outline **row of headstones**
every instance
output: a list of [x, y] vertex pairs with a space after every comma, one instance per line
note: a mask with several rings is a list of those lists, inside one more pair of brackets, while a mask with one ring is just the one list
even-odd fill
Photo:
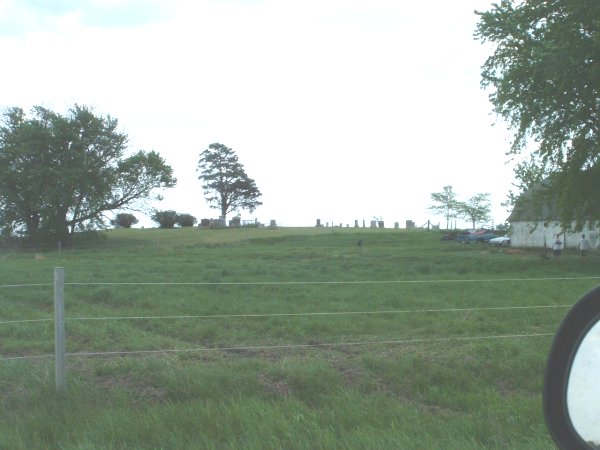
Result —
[[[217, 219], [202, 219], [198, 225], [199, 228], [227, 228], [227, 223], [224, 217], [220, 217]], [[265, 225], [259, 223], [257, 219], [253, 221], [245, 221], [242, 223], [241, 217], [237, 216], [229, 220], [228, 226], [234, 228], [238, 228], [242, 226], [242, 225], [247, 226], [261, 227]], [[277, 224], [276, 220], [270, 220], [269, 228], [277, 228]]]
[[[370, 223], [369, 228], [384, 228], [384, 221], [380, 220], [371, 220]], [[411, 220], [406, 220], [406, 228], [408, 229], [415, 228], [415, 222]], [[317, 219], [316, 227], [322, 227], [321, 219]], [[401, 228], [399, 222], [394, 222], [394, 228], [397, 229]], [[359, 229], [359, 220], [355, 220], [354, 227]], [[366, 222], [364, 219], [362, 222], [362, 228], [366, 228]], [[343, 223], [339, 223], [339, 227], [343, 227]], [[329, 222], [324, 226], [329, 227]], [[331, 226], [333, 227], [337, 226], [332, 223]], [[348, 223], [345, 227], [350, 227]]]

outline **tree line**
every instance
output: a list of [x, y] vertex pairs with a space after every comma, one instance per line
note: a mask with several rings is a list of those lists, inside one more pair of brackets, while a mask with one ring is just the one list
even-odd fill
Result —
[[[74, 105], [63, 115], [41, 106], [34, 106], [28, 115], [19, 106], [6, 109], [0, 123], [0, 231], [3, 237], [18, 237], [33, 245], [49, 241], [59, 241], [69, 246], [76, 231], [95, 230], [110, 224], [128, 227], [137, 222], [137, 218], [129, 213], [120, 213], [110, 222], [107, 215], [121, 210], [148, 211], [150, 200], [161, 200], [160, 191], [175, 186], [177, 181], [173, 174], [173, 170], [157, 151], [128, 152], [128, 136], [118, 130], [118, 120], [109, 116], [96, 115], [88, 106]], [[233, 150], [215, 142], [199, 155], [198, 171], [206, 199], [210, 206], [220, 210], [222, 217], [234, 210], [245, 209], [252, 211], [262, 203], [258, 200], [261, 195], [253, 179], [249, 178]], [[152, 218], [165, 228], [171, 223], [186, 226], [197, 221], [192, 215], [155, 210]]]

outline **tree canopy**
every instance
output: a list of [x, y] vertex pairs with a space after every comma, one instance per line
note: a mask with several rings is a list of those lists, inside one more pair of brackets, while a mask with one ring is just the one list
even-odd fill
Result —
[[211, 207], [220, 210], [222, 217], [226, 217], [228, 213], [238, 210], [247, 210], [252, 213], [262, 203], [258, 200], [261, 194], [254, 180], [248, 177], [243, 166], [239, 161], [237, 156], [233, 150], [220, 143], [212, 143], [200, 155], [200, 159], [198, 164], [199, 178], [202, 182], [205, 198]]
[[477, 223], [485, 222], [490, 220], [490, 216], [491, 206], [488, 193], [479, 193], [469, 198], [468, 200], [456, 202], [455, 208], [459, 217], [472, 222], [472, 228], [475, 229]]
[[485, 43], [491, 43], [495, 48], [482, 67], [482, 87], [491, 89], [490, 99], [497, 114], [505, 120], [515, 132], [510, 154], [517, 154], [535, 144], [534, 151], [547, 169], [554, 174], [551, 193], [557, 203], [563, 224], [591, 216], [597, 219], [600, 208], [600, 198], [595, 194], [600, 187], [600, 9], [598, 0], [503, 0], [486, 12], [477, 12], [480, 18], [475, 37]]
[[451, 219], [460, 217], [460, 218], [471, 221], [473, 229], [476, 224], [490, 220], [491, 206], [488, 193], [480, 193], [476, 194], [465, 201], [459, 200], [452, 188], [453, 187], [449, 185], [444, 187], [442, 192], [437, 192], [431, 193], [431, 200], [436, 203], [432, 205], [428, 208], [436, 214], [445, 216], [447, 222], [446, 227], [448, 230]]
[[456, 212], [456, 207], [457, 203], [456, 196], [452, 189], [452, 186], [448, 185], [443, 187], [443, 191], [439, 192], [431, 193], [431, 200], [436, 203], [428, 208], [436, 214], [443, 215], [446, 219], [446, 229], [448, 229], [450, 224], [450, 220], [457, 217]]
[[543, 183], [551, 174], [545, 162], [538, 157], [535, 153], [529, 155], [528, 159], [518, 162], [514, 168], [515, 178], [513, 185], [517, 190], [516, 192], [509, 188], [506, 201], [501, 204], [512, 211], [518, 200], [523, 200], [525, 192], [535, 195], [527, 195], [528, 201], [544, 204], [544, 195], [542, 194], [540, 200], [536, 201], [538, 193], [544, 192], [539, 188]]
[[97, 116], [89, 107], [76, 105], [62, 115], [40, 106], [33, 107], [29, 118], [20, 107], [7, 109], [0, 124], [0, 223], [5, 233], [26, 235], [34, 244], [43, 236], [69, 243], [75, 230], [105, 226], [104, 212], [131, 207], [139, 201], [150, 198], [154, 189], [172, 187], [176, 182], [172, 170], [158, 153], [141, 151], [125, 157], [128, 136], [117, 131], [118, 121], [110, 116]]

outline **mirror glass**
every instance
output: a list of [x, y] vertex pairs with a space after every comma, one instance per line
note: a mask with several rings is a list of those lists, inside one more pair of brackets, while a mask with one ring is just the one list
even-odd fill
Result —
[[584, 441], [593, 449], [600, 449], [600, 322], [597, 322], [583, 339], [576, 353], [571, 370], [567, 390], [567, 405], [570, 418], [575, 430]]

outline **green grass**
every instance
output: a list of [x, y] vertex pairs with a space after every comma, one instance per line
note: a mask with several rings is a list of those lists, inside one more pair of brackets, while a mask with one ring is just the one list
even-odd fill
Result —
[[[540, 257], [540, 250], [499, 249], [483, 245], [442, 242], [436, 232], [333, 228], [279, 229], [223, 230], [112, 230], [97, 242], [77, 242], [72, 250], [37, 253], [13, 250], [0, 254], [0, 328], [0, 449], [552, 449], [541, 414], [542, 375], [553, 334], [569, 306], [597, 283], [600, 259], [592, 254], [586, 263], [567, 250], [559, 263]], [[67, 390], [56, 394], [53, 354], [53, 267], [65, 267], [66, 283]], [[133, 352], [83, 357], [90, 352]]]

